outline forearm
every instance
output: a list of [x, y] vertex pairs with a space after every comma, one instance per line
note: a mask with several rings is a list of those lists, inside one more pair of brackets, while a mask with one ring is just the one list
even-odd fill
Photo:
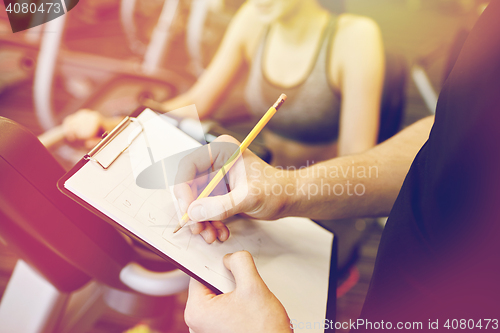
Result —
[[[212, 75], [205, 73], [195, 84], [194, 86], [184, 93], [162, 103], [163, 108], [170, 111], [177, 110], [183, 107], [194, 104], [195, 106], [200, 120], [206, 120], [212, 115], [218, 102], [222, 95], [222, 93], [213, 89], [213, 85], [208, 84], [207, 82]], [[177, 115], [185, 117], [192, 117], [192, 114], [189, 112], [184, 115], [177, 113]]]
[[[194, 95], [193, 97], [193, 89], [191, 89], [184, 93], [162, 103], [164, 110], [172, 111], [177, 110], [186, 106], [195, 104], [199, 119], [202, 120], [206, 119], [210, 113], [208, 109], [202, 104], [198, 103]], [[179, 111], [175, 111], [177, 116], [186, 117], [193, 117], [193, 115], [190, 111], [183, 114]]]
[[290, 216], [303, 216], [319, 219], [330, 219], [354, 217], [387, 216], [398, 194], [405, 177], [414, 158], [427, 139], [433, 123], [433, 117], [428, 117], [416, 123], [385, 142], [362, 154], [337, 158], [300, 170], [288, 170], [282, 186], [289, 186], [283, 215]]
[[248, 26], [251, 26], [250, 16], [247, 5], [243, 5], [233, 19], [225, 34], [220, 46], [210, 64], [192, 87], [186, 92], [170, 100], [163, 103], [164, 107], [169, 110], [174, 110], [188, 105], [195, 104], [200, 119], [205, 119], [211, 116], [214, 112], [218, 104], [227, 92], [230, 87], [232, 82], [236, 77], [241, 69], [244, 62], [244, 48]]

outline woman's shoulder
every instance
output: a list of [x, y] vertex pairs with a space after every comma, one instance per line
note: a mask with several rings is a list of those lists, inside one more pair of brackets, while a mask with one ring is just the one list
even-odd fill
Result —
[[255, 35], [257, 30], [262, 29], [266, 26], [258, 17], [256, 10], [254, 6], [247, 2], [242, 5], [233, 18], [231, 25], [235, 26], [235, 28], [238, 28], [240, 33], [246, 35]]
[[255, 7], [247, 2], [241, 6], [233, 18], [230, 27], [234, 38], [237, 38], [244, 46], [248, 55], [252, 54], [266, 26], [258, 17]]
[[[331, 47], [330, 72], [331, 79], [334, 84], [341, 81], [340, 77], [346, 65], [353, 69], [359, 66], [360, 57], [372, 57], [375, 52], [383, 47], [383, 43], [381, 33], [377, 23], [372, 19], [368, 17], [352, 14], [342, 14], [338, 16], [337, 25], [337, 30], [333, 38], [333, 42]], [[361, 60], [365, 63], [367, 61]]]
[[345, 13], [338, 16], [337, 30], [337, 39], [342, 40], [358, 40], [359, 38], [363, 38], [378, 37], [380, 34], [380, 29], [377, 23], [372, 19], [368, 17], [349, 13]]

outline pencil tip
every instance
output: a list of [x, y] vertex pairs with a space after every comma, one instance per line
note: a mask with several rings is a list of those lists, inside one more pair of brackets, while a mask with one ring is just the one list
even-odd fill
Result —
[[173, 232], [174, 234], [178, 232], [182, 227], [183, 226], [179, 224]]

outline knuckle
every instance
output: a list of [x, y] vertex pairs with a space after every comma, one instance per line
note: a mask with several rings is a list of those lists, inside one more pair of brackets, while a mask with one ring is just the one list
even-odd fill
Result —
[[231, 136], [226, 134], [224, 134], [220, 136], [216, 139], [219, 141], [232, 141], [235, 139]]
[[229, 212], [225, 210], [220, 214], [220, 219], [223, 220], [227, 219], [228, 217], [229, 219]]
[[215, 140], [213, 141], [222, 142], [226, 142], [233, 143], [238, 145], [239, 143], [240, 142], [233, 137], [229, 135], [225, 134], [224, 134], [220, 136]]

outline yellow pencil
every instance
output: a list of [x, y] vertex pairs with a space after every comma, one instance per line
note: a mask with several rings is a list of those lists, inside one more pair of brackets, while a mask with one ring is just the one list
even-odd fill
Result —
[[[197, 200], [208, 197], [218, 184], [224, 177], [238, 159], [240, 155], [244, 152], [277, 111], [285, 101], [287, 97], [285, 94], [281, 94], [277, 101], [268, 110], [243, 141], [238, 148], [228, 160], [198, 197]], [[174, 231], [174, 233], [178, 232], [189, 220], [189, 216], [186, 212]]]

